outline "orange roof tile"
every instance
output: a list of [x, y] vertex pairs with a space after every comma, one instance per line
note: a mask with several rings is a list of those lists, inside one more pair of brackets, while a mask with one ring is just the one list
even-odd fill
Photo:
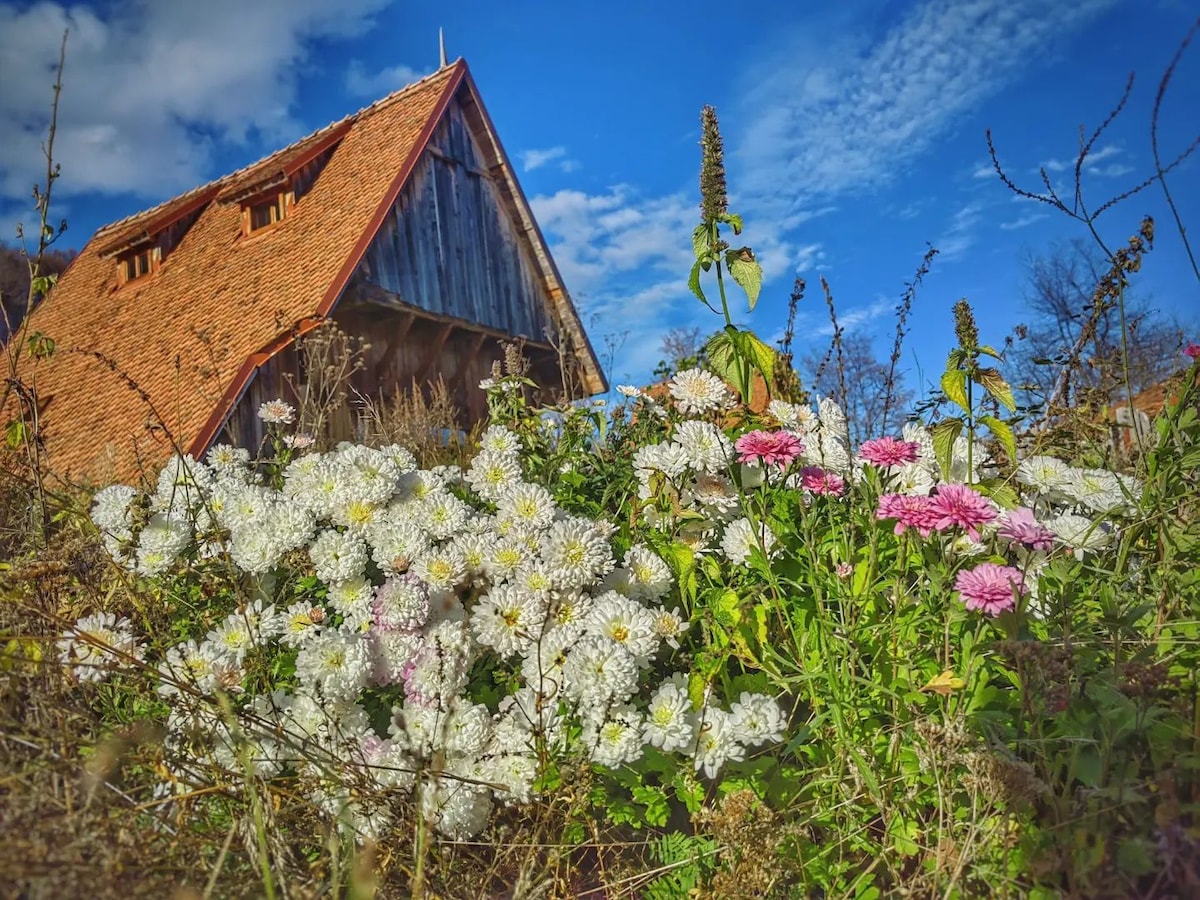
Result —
[[[328, 314], [455, 93], [470, 77], [462, 60], [249, 167], [97, 231], [31, 319], [31, 327], [55, 338], [58, 350], [51, 360], [25, 366], [24, 379], [36, 378], [38, 395], [45, 407], [42, 421], [51, 468], [59, 474], [100, 479], [134, 479], [142, 461], [160, 462], [171, 452], [171, 441], [154, 422], [162, 421], [180, 448], [201, 450], [216, 432], [260, 363], [287, 343], [290, 329]], [[240, 205], [219, 200], [288, 170], [337, 143], [317, 181], [282, 222], [242, 238]], [[155, 273], [116, 288], [116, 264], [108, 253], [195, 210], [198, 203], [204, 209]]]

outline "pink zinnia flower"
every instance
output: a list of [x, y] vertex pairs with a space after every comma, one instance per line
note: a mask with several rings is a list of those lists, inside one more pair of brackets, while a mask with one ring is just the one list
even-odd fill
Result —
[[759, 463], [769, 466], [774, 464], [784, 468], [803, 452], [803, 444], [795, 435], [785, 431], [774, 431], [756, 430], [740, 436], [735, 443], [739, 461], [744, 464]]
[[876, 515], [877, 519], [896, 519], [894, 532], [897, 536], [902, 535], [908, 527], [917, 530], [922, 538], [927, 538], [935, 528], [940, 516], [934, 512], [929, 497], [917, 495], [895, 494], [884, 494], [880, 498]]
[[934, 527], [940, 531], [956, 525], [963, 528], [973, 540], [979, 541], [978, 527], [993, 520], [996, 516], [995, 511], [985, 497], [964, 484], [945, 484], [938, 487], [936, 494], [930, 498], [931, 507], [937, 517], [937, 522]]
[[919, 445], [915, 442], [902, 441], [890, 436], [866, 441], [859, 447], [859, 458], [878, 467], [887, 467], [900, 466], [917, 461], [919, 453]]
[[1194, 360], [1200, 358], [1200, 344], [1195, 343], [1193, 342], [1188, 344], [1183, 351], [1185, 355]]
[[1050, 551], [1053, 547], [1055, 542], [1055, 534], [1036, 520], [1033, 511], [1028, 508], [1022, 507], [1005, 513], [997, 532], [1000, 536], [1011, 542], [1024, 544], [1036, 550]]
[[826, 494], [840, 497], [845, 491], [845, 483], [841, 476], [820, 467], [809, 466], [801, 470], [801, 484], [804, 489], [816, 494]]
[[1028, 592], [1022, 573], [1017, 568], [991, 563], [984, 563], [971, 570], [960, 570], [956, 577], [955, 587], [968, 609], [981, 611], [993, 617], [1015, 607], [1015, 593], [1023, 594]]

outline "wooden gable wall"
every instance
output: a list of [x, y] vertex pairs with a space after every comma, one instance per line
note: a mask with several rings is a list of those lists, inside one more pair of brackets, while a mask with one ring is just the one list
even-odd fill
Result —
[[522, 336], [538, 341], [547, 341], [549, 296], [526, 240], [505, 209], [491, 175], [483, 169], [483, 155], [471, 135], [460, 103], [454, 100], [404, 188], [367, 251], [353, 280], [380, 289], [398, 301], [440, 315], [475, 323], [515, 337]]

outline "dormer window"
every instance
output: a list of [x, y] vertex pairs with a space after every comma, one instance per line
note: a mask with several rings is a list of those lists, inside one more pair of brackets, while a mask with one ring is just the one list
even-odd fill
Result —
[[122, 256], [119, 261], [118, 277], [121, 284], [127, 283], [151, 274], [157, 270], [160, 259], [160, 252], [158, 246], [148, 246], [144, 245]]
[[270, 226], [282, 220], [285, 216], [289, 205], [290, 194], [284, 192], [280, 192], [269, 197], [256, 200], [248, 203], [243, 207], [243, 215], [244, 233], [249, 234]]

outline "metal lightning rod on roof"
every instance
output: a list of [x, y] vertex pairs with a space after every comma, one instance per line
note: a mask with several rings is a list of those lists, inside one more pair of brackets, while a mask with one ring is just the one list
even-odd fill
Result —
[[445, 68], [448, 64], [443, 29], [439, 27], [439, 34], [440, 68]]

